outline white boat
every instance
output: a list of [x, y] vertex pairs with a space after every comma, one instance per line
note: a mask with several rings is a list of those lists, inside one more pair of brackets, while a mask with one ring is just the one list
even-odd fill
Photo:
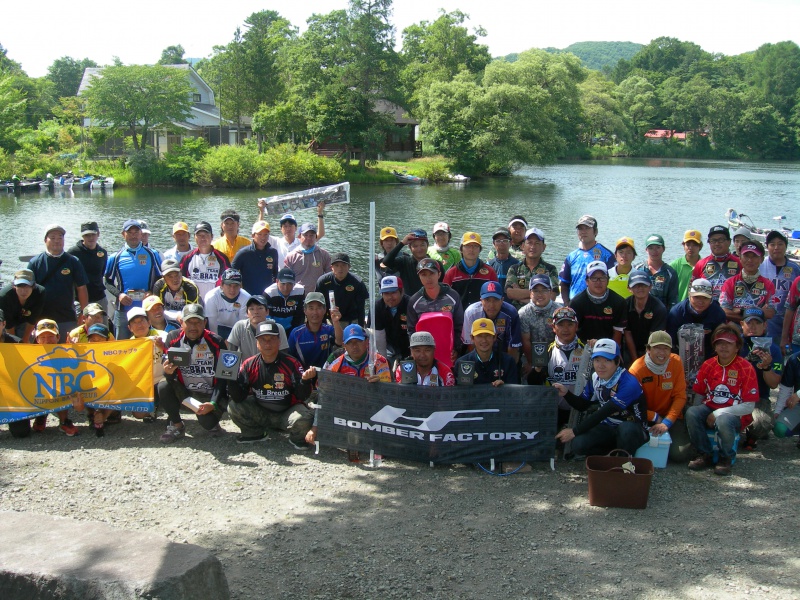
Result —
[[108, 190], [113, 189], [115, 181], [116, 180], [112, 177], [95, 176], [95, 177], [92, 183], [92, 190]]
[[773, 220], [777, 221], [777, 226], [770, 228], [760, 228], [755, 226], [752, 220], [748, 215], [738, 212], [733, 209], [727, 209], [726, 216], [733, 235], [737, 229], [744, 228], [749, 231], [751, 236], [763, 244], [766, 244], [766, 236], [772, 231], [778, 231], [787, 238], [789, 250], [795, 249], [800, 250], [800, 230], [793, 229], [782, 224], [786, 217], [784, 215], [773, 217]]

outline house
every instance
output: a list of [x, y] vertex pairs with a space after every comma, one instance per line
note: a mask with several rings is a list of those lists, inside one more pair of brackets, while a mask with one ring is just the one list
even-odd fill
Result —
[[664, 129], [652, 129], [643, 135], [645, 139], [648, 143], [655, 144], [661, 144], [673, 141], [680, 143], [685, 144], [686, 140], [686, 132], [678, 132], [674, 130]]

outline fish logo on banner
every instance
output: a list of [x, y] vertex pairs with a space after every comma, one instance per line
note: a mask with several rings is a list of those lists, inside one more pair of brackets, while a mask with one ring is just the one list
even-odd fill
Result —
[[22, 371], [18, 379], [18, 389], [21, 397], [28, 403], [37, 408], [47, 409], [58, 400], [76, 393], [90, 394], [86, 399], [97, 402], [107, 395], [114, 383], [114, 376], [103, 364], [96, 362], [93, 349], [80, 356], [74, 348], [66, 348], [58, 346], [50, 352], [38, 357], [35, 362]]

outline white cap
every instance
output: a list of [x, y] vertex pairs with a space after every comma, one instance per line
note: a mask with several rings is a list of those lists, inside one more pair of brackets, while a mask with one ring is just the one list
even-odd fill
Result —
[[608, 270], [607, 266], [604, 262], [600, 261], [592, 261], [587, 267], [587, 277], [598, 271], [602, 271], [603, 273], [608, 274]]
[[449, 226], [446, 222], [438, 222], [434, 225], [433, 230], [434, 234], [440, 231], [446, 232], [447, 233], [451, 233]]

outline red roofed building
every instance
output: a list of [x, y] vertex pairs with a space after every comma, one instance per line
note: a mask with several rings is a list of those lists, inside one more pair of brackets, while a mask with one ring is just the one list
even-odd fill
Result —
[[651, 144], [660, 144], [674, 140], [680, 143], [686, 143], [686, 132], [678, 132], [674, 130], [664, 129], [652, 129], [644, 134], [644, 138]]

